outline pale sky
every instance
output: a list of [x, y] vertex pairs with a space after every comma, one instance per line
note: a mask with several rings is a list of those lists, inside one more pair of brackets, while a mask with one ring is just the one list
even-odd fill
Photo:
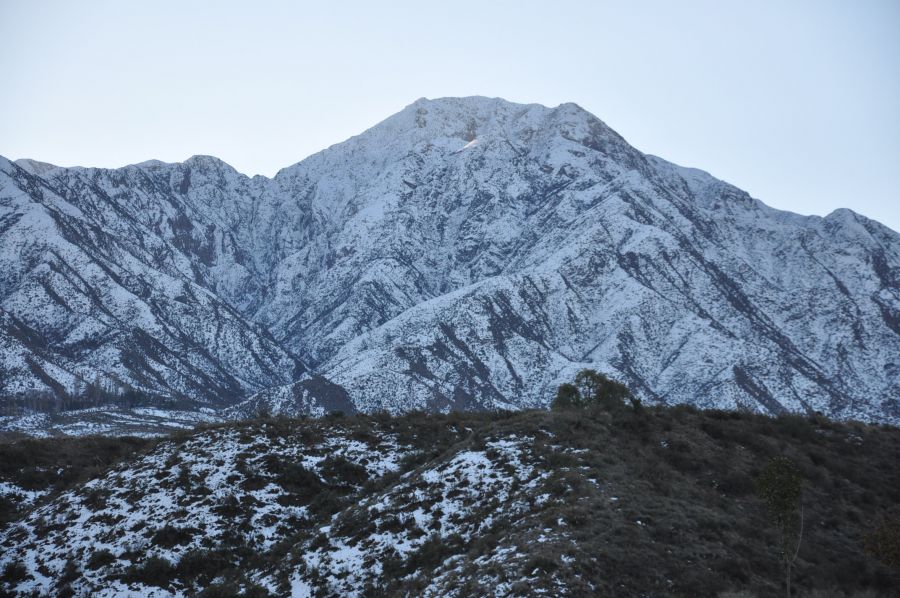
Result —
[[874, 0], [619, 2], [586, 1], [296, 2], [157, 1], [136, 2], [0, 0], [0, 154], [12, 159], [27, 157], [58, 164], [114, 167], [151, 159], [179, 162], [194, 154], [213, 154], [247, 174], [273, 175], [277, 170], [366, 129], [421, 97], [481, 95], [550, 106], [574, 101], [603, 120], [638, 148], [685, 166], [698, 167], [740, 187], [774, 207], [820, 216], [845, 206], [900, 230], [900, 0]]

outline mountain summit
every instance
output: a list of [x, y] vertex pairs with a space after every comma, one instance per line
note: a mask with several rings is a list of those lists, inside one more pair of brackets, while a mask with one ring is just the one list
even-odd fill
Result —
[[250, 396], [237, 413], [259, 408], [318, 413], [331, 408], [374, 410], [512, 409], [548, 405], [556, 386], [587, 366], [627, 382], [644, 400], [773, 412], [819, 410], [838, 417], [900, 422], [900, 234], [845, 209], [820, 219], [778, 211], [699, 170], [683, 168], [637, 151], [604, 123], [573, 103], [551, 108], [477, 97], [417, 101], [373, 128], [280, 171], [274, 178], [246, 177], [214, 157], [196, 156], [180, 164], [147, 163], [118, 169], [42, 168], [0, 160], [0, 393], [10, 404], [35, 391], [74, 395], [95, 381], [189, 404], [222, 408]]

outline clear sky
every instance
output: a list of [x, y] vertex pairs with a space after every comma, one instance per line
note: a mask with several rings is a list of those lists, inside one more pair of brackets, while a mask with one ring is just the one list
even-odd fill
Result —
[[483, 95], [550, 105], [573, 101], [594, 113], [641, 150], [687, 166], [702, 168], [776, 207], [806, 214], [823, 214], [845, 206], [900, 229], [900, 0], [821, 0], [554, 2], [503, 1], [279, 2], [177, 1], [136, 2], [0, 0], [0, 154], [10, 158], [29, 157], [62, 165], [117, 166], [153, 158], [176, 162], [195, 154], [214, 154], [247, 174], [269, 174], [363, 130], [421, 97]]

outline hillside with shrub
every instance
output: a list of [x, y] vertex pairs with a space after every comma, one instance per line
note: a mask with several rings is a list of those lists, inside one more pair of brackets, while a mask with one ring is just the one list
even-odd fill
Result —
[[385, 596], [561, 595], [638, 596], [784, 596], [784, 569], [779, 553], [779, 532], [758, 489], [761, 475], [774, 458], [789, 460], [800, 478], [803, 533], [793, 570], [793, 589], [798, 596], [890, 596], [899, 587], [896, 524], [900, 499], [900, 430], [893, 427], [789, 415], [773, 417], [735, 412], [644, 406], [623, 401], [620, 408], [586, 402], [558, 406], [552, 411], [351, 416], [316, 419], [265, 418], [206, 427], [159, 439], [25, 439], [0, 444], [3, 509], [0, 537], [0, 595], [110, 596], [129, 592], [149, 596]]

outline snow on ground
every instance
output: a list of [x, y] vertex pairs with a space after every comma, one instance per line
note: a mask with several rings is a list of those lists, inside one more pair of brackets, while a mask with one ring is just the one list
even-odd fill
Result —
[[[51, 595], [57, 589], [55, 584], [70, 559], [84, 570], [84, 578], [75, 589], [79, 595], [182, 595], [131, 583], [122, 584], [122, 574], [127, 571], [134, 553], [142, 554], [137, 566], [155, 556], [174, 564], [188, 555], [232, 541], [237, 532], [249, 549], [263, 553], [307, 524], [309, 500], [298, 500], [285, 490], [295, 484], [334, 485], [336, 477], [323, 468], [336, 465], [364, 471], [357, 483], [395, 471], [406, 451], [388, 435], [364, 442], [339, 433], [317, 438], [314, 433], [276, 434], [266, 424], [251, 432], [234, 429], [212, 429], [183, 442], [167, 441], [137, 462], [122, 464], [103, 477], [61, 495], [0, 534], [0, 547], [18, 546], [15, 551], [0, 550], [0, 569], [15, 559], [24, 563], [32, 578], [18, 587], [20, 591]], [[92, 569], [85, 565], [105, 551], [111, 552], [110, 562]], [[16, 490], [2, 486], [0, 492]]]
[[5, 499], [12, 502], [21, 507], [27, 507], [48, 493], [44, 490], [28, 490], [20, 487], [13, 483], [6, 481], [0, 481], [0, 499]]
[[[51, 595], [62, 590], [67, 571], [75, 571], [70, 585], [77, 596], [182, 596], [216, 582], [216, 578], [203, 578], [204, 562], [222, 570], [222, 559], [241, 562], [242, 583], [268, 589], [273, 595], [312, 596], [323, 592], [355, 597], [404, 579], [419, 583], [428, 596], [442, 596], [454, 585], [471, 546], [527, 520], [533, 543], [550, 546], [561, 541], [560, 528], [533, 521], [554, 499], [546, 489], [554, 470], [547, 467], [547, 452], [573, 452], [526, 434], [480, 436], [464, 425], [448, 425], [440, 442], [444, 452], [429, 453], [429, 440], [387, 421], [329, 418], [325, 420], [271, 420], [250, 424], [225, 424], [159, 442], [151, 452], [116, 465], [103, 476], [44, 500], [30, 513], [0, 532], [0, 571], [14, 563], [24, 567], [25, 578], [16, 588], [20, 595]], [[494, 567], [506, 562], [521, 570], [523, 557], [513, 544], [491, 546], [476, 554]], [[18, 492], [11, 483], [0, 486], [0, 495]], [[497, 589], [507, 588], [508, 580], [495, 580]], [[43, 497], [35, 492], [28, 500], [37, 501]], [[435, 571], [427, 580], [420, 571]]]
[[13, 432], [26, 434], [37, 437], [98, 435], [151, 437], [162, 436], [177, 430], [191, 429], [200, 424], [221, 422], [223, 418], [210, 409], [202, 409], [193, 411], [173, 410], [154, 408], [137, 408], [99, 407], [94, 408], [64, 411], [50, 414], [44, 413], [0, 417], [0, 433]]
[[319, 531], [328, 539], [324, 545], [304, 552], [292, 580], [294, 596], [312, 596], [311, 588], [324, 586], [331, 592], [345, 596], [362, 596], [362, 588], [374, 583], [392, 561], [413, 559], [416, 552], [429, 549], [428, 544], [454, 542], [469, 543], [498, 523], [494, 518], [513, 519], [535, 507], [525, 497], [547, 477], [548, 473], [535, 467], [530, 449], [531, 439], [514, 437], [487, 442], [482, 449], [462, 449], [444, 462], [430, 463], [426, 468], [405, 474], [401, 481], [373, 499], [361, 503], [356, 510], [344, 513]]

